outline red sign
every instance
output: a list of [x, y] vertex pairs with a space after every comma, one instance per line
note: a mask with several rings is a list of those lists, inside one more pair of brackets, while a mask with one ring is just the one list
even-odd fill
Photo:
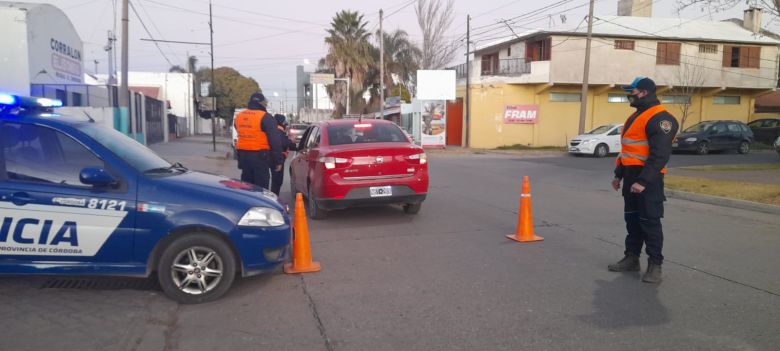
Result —
[[538, 105], [507, 105], [505, 111], [504, 119], [504, 123], [509, 124], [534, 124], [538, 122]]

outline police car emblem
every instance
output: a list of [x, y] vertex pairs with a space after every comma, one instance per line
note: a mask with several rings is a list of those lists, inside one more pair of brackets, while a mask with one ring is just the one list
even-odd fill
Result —
[[660, 126], [663, 132], [666, 134], [670, 133], [672, 126], [671, 122], [667, 120], [664, 120], [660, 122]]

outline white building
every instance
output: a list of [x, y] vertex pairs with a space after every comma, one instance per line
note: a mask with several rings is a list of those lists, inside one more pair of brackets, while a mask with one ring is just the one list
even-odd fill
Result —
[[[167, 106], [166, 114], [172, 114], [178, 118], [186, 120], [184, 126], [186, 130], [185, 134], [211, 134], [211, 120], [199, 118], [194, 100], [197, 93], [193, 89], [194, 74], [188, 73], [152, 72], [128, 72], [128, 85], [130, 90], [163, 101]], [[165, 128], [166, 136], [171, 132], [166, 122]], [[102, 80], [106, 80], [108, 75], [97, 75]], [[121, 77], [118, 77], [118, 84], [121, 84]]]
[[[0, 1], [0, 23], [2, 23], [2, 34], [0, 38], [0, 74], [0, 90], [20, 95], [31, 95], [32, 84], [83, 84], [83, 44], [75, 28], [64, 12], [52, 5]], [[82, 92], [70, 92], [66, 89], [58, 89], [54, 93], [56, 97], [64, 101], [81, 101], [84, 97]]]

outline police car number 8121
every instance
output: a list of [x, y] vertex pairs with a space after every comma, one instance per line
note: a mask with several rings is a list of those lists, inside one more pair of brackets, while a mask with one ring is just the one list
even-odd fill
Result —
[[134, 140], [108, 126], [98, 124], [90, 117], [71, 117], [57, 114], [51, 109], [62, 104], [56, 100], [0, 94], [0, 274], [95, 275], [113, 275], [149, 277], [154, 273], [167, 296], [181, 303], [198, 303], [217, 299], [228, 291], [235, 279], [274, 270], [287, 260], [291, 236], [289, 215], [276, 196], [264, 189], [221, 176], [191, 171], [179, 163], [171, 164]]

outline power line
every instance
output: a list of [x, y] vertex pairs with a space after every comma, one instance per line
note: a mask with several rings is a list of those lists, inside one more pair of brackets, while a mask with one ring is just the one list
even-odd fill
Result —
[[[154, 37], [149, 30], [141, 17], [137, 11], [133, 3], [133, 2], [128, 0], [128, 2], [134, 13], [144, 29], [150, 38], [154, 38]], [[174, 65], [168, 58], [160, 47], [158, 43], [156, 42], [155, 41], [155, 45], [165, 60], [172, 66], [174, 66]]]
[[[152, 27], [156, 30], [158, 34], [160, 39], [164, 40], [164, 36], [163, 38], [162, 32], [156, 25], [156, 24], [150, 15], [146, 10], [146, 9], [141, 1], [140, 0], [138, 4], [141, 9], [146, 15], [150, 22]], [[169, 43], [166, 43], [166, 45], [170, 51], [173, 51], [173, 49]], [[185, 60], [183, 61], [186, 61], [186, 57]]]

